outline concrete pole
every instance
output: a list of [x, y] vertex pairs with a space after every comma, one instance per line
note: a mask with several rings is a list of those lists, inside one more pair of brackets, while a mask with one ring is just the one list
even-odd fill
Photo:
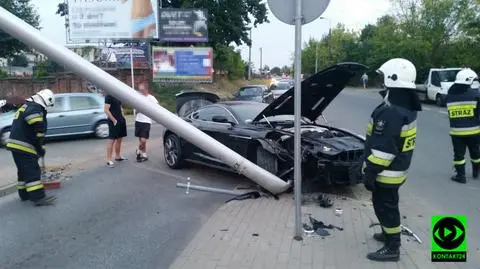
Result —
[[294, 109], [294, 174], [295, 220], [295, 233], [294, 240], [302, 240], [302, 233], [301, 206], [301, 182], [302, 178], [301, 167], [301, 162], [302, 158], [301, 153], [301, 72], [301, 62], [302, 28], [302, 0], [296, 0], [295, 25], [295, 64], [294, 62], [295, 68]]
[[260, 47], [260, 70], [263, 70], [263, 59], [262, 56], [263, 58], [262, 51], [263, 53], [262, 48], [263, 47]]
[[318, 71], [318, 46], [319, 42], [317, 41], [316, 40], [315, 53], [315, 73], [319, 72]]
[[231, 167], [238, 173], [244, 175], [274, 194], [285, 192], [291, 186], [290, 182], [286, 182], [258, 166], [185, 121], [161, 106], [147, 100], [138, 92], [109, 74], [100, 68], [92, 64], [72, 51], [49, 40], [40, 34], [40, 32], [2, 7], [0, 7], [0, 29], [42, 53], [59, 64], [63, 64], [69, 68], [78, 75], [87, 79], [110, 94], [161, 124], [166, 128], [171, 130], [184, 139], [215, 157], [221, 160], [227, 165]]

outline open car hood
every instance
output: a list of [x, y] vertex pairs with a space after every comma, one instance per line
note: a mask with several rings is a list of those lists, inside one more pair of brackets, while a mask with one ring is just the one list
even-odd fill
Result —
[[[301, 116], [313, 121], [317, 119], [331, 102], [345, 87], [352, 77], [368, 68], [367, 66], [357, 63], [350, 62], [337, 64], [325, 69], [310, 77], [302, 81], [301, 86]], [[267, 117], [281, 115], [294, 115], [294, 86], [276, 99], [252, 120], [257, 121], [261, 120], [263, 116]]]

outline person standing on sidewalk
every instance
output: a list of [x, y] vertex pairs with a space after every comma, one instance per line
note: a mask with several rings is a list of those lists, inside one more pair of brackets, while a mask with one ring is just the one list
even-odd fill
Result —
[[121, 101], [111, 95], [107, 94], [105, 100], [104, 110], [108, 118], [109, 132], [109, 137], [107, 147], [107, 167], [114, 168], [113, 155], [113, 150], [115, 150], [115, 161], [124, 161], [128, 158], [121, 156], [121, 147], [123, 138], [127, 136], [126, 120], [123, 114], [122, 104]]
[[18, 181], [17, 185], [18, 193], [22, 201], [30, 200], [35, 206], [48, 205], [52, 205], [57, 198], [54, 196], [47, 196], [41, 180], [41, 169], [38, 163], [40, 157], [44, 157], [46, 152], [44, 145], [44, 139], [47, 128], [47, 107], [54, 107], [55, 99], [53, 92], [48, 89], [43, 89], [31, 97], [26, 100], [25, 104], [18, 109], [15, 115], [12, 123], [11, 132], [6, 147], [7, 150], [11, 151], [17, 170], [17, 177]]
[[365, 159], [362, 168], [362, 173], [365, 186], [372, 194], [372, 200], [375, 213], [382, 227], [382, 232], [374, 235], [374, 239], [383, 242], [384, 246], [377, 251], [367, 255], [367, 259], [379, 261], [398, 261], [400, 257], [401, 231], [399, 205], [399, 188], [407, 180], [407, 174], [415, 148], [417, 111], [421, 111], [421, 103], [415, 91], [416, 68], [410, 61], [400, 58], [395, 58], [386, 62], [376, 71], [383, 76], [386, 92], [384, 102], [374, 109], [367, 129], [365, 147]]
[[[150, 118], [139, 112], [135, 111], [136, 118], [135, 123], [135, 136], [139, 138], [139, 142], [138, 147], [136, 150], [136, 155], [138, 163], [139, 162], [147, 161], [148, 160], [146, 143], [149, 138], [150, 134], [150, 129], [152, 122]], [[158, 100], [154, 96], [150, 94], [146, 85], [145, 82], [139, 83], [139, 92], [143, 95], [150, 101], [158, 104]]]
[[454, 156], [453, 164], [456, 171], [456, 175], [452, 176], [451, 180], [461, 183], [466, 183], [465, 168], [466, 163], [465, 158], [466, 148], [468, 147], [471, 159], [473, 179], [477, 179], [480, 167], [480, 121], [479, 116], [480, 102], [480, 96], [477, 89], [472, 89], [473, 82], [478, 80], [478, 75], [471, 69], [467, 68], [458, 72], [455, 82], [450, 88], [446, 97], [446, 103], [448, 110], [450, 129], [450, 134], [453, 146]]

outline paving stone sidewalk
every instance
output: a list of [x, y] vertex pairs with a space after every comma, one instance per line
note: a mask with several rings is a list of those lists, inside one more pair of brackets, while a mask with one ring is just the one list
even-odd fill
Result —
[[[402, 235], [401, 258], [399, 262], [374, 262], [365, 258], [366, 253], [380, 249], [381, 243], [374, 241], [372, 237], [374, 232], [380, 231], [380, 227], [368, 228], [371, 223], [376, 220], [371, 203], [339, 196], [334, 196], [334, 206], [330, 208], [322, 208], [316, 204], [306, 203], [302, 208], [303, 222], [308, 223], [308, 214], [327, 225], [331, 224], [344, 228], [344, 230], [328, 230], [331, 234], [325, 237], [304, 235], [302, 242], [293, 240], [294, 226], [294, 204], [291, 194], [284, 194], [277, 200], [270, 198], [260, 198], [255, 200], [233, 201], [222, 206], [207, 222], [171, 266], [170, 269], [219, 269], [268, 268], [283, 269], [287, 268], [306, 269], [346, 269], [350, 268], [361, 269], [391, 268], [400, 269], [459, 268], [478, 268], [467, 264], [443, 263], [431, 263], [430, 258], [430, 239], [425, 231], [418, 232], [423, 242], [421, 245], [411, 237]], [[343, 208], [343, 214], [335, 216], [335, 208]], [[408, 226], [412, 229], [417, 227], [409, 222]]]

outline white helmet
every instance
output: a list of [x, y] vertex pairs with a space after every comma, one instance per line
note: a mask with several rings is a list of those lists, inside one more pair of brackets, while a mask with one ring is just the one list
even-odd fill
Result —
[[[44, 89], [40, 91], [35, 94], [40, 97], [42, 100], [46, 108], [47, 107], [53, 107], [55, 102], [55, 97], [53, 92], [49, 89]], [[35, 101], [35, 98], [34, 99]]]
[[464, 68], [466, 69], [463, 69], [457, 73], [455, 83], [457, 84], [472, 85], [475, 80], [479, 81], [478, 80], [478, 75], [473, 70], [469, 68]]
[[379, 73], [383, 75], [384, 79], [384, 83], [385, 87], [390, 88], [401, 88], [416, 89], [415, 81], [416, 79], [416, 68], [413, 63], [405, 59], [401, 58], [395, 58], [389, 60], [382, 65], [377, 71]]

